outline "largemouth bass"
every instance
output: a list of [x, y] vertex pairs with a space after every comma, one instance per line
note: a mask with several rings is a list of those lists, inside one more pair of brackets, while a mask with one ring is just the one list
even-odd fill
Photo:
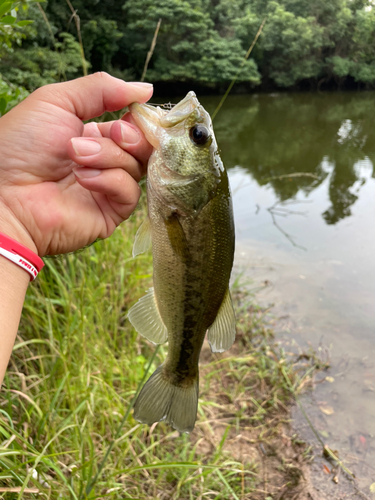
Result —
[[186, 97], [169, 111], [143, 104], [134, 103], [130, 105], [130, 112], [154, 149], [149, 161], [147, 179], [148, 217], [137, 232], [133, 252], [134, 256], [146, 250], [151, 243], [153, 255], [153, 288], [130, 309], [128, 317], [136, 331], [155, 344], [169, 342], [167, 360], [152, 375], [141, 390], [134, 407], [134, 417], [140, 422], [150, 424], [164, 420], [180, 432], [193, 431], [197, 413], [199, 382], [199, 356], [206, 333], [212, 352], [222, 352], [230, 348], [235, 339], [235, 317], [228, 286], [234, 257], [234, 228], [231, 196], [226, 171], [220, 158], [210, 117], [192, 91]]

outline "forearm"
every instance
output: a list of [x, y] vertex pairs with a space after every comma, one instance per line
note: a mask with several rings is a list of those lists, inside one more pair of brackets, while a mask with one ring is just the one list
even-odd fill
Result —
[[0, 387], [2, 382], [9, 360], [13, 347], [17, 332], [23, 306], [25, 295], [30, 278], [27, 272], [0, 255]]

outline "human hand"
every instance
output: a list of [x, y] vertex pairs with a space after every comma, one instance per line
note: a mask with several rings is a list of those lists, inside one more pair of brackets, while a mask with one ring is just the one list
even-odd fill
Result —
[[72, 81], [50, 85], [40, 88], [0, 119], [0, 231], [15, 239], [40, 255], [64, 253], [78, 249], [100, 238], [108, 237], [120, 223], [130, 215], [137, 204], [140, 194], [138, 182], [145, 171], [145, 167], [152, 149], [129, 116], [113, 122], [83, 124], [83, 121], [99, 116], [104, 112], [118, 110], [135, 101], [143, 103], [152, 96], [152, 85], [124, 82], [102, 72]]

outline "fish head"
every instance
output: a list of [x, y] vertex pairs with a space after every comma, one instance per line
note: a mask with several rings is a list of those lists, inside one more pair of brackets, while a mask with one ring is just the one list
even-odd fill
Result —
[[[128, 107], [137, 124], [157, 153], [160, 161], [154, 163], [158, 171], [153, 173], [154, 184], [157, 184], [157, 176], [160, 181], [160, 189], [172, 191], [177, 194], [177, 184], [184, 185], [183, 194], [188, 199], [184, 200], [195, 212], [201, 209], [214, 195], [222, 173], [224, 169], [219, 154], [210, 116], [199, 102], [194, 92], [190, 91], [187, 96], [171, 109], [167, 110], [145, 104], [133, 103]], [[191, 193], [188, 192], [187, 186], [189, 184]]]

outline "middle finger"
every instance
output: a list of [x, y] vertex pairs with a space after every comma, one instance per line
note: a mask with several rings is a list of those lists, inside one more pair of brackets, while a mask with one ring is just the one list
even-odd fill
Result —
[[105, 137], [78, 137], [71, 139], [68, 145], [68, 153], [70, 158], [79, 165], [98, 169], [121, 168], [125, 170], [138, 182], [141, 178], [143, 174], [143, 168], [141, 163], [133, 156], [123, 149], [112, 140]]

